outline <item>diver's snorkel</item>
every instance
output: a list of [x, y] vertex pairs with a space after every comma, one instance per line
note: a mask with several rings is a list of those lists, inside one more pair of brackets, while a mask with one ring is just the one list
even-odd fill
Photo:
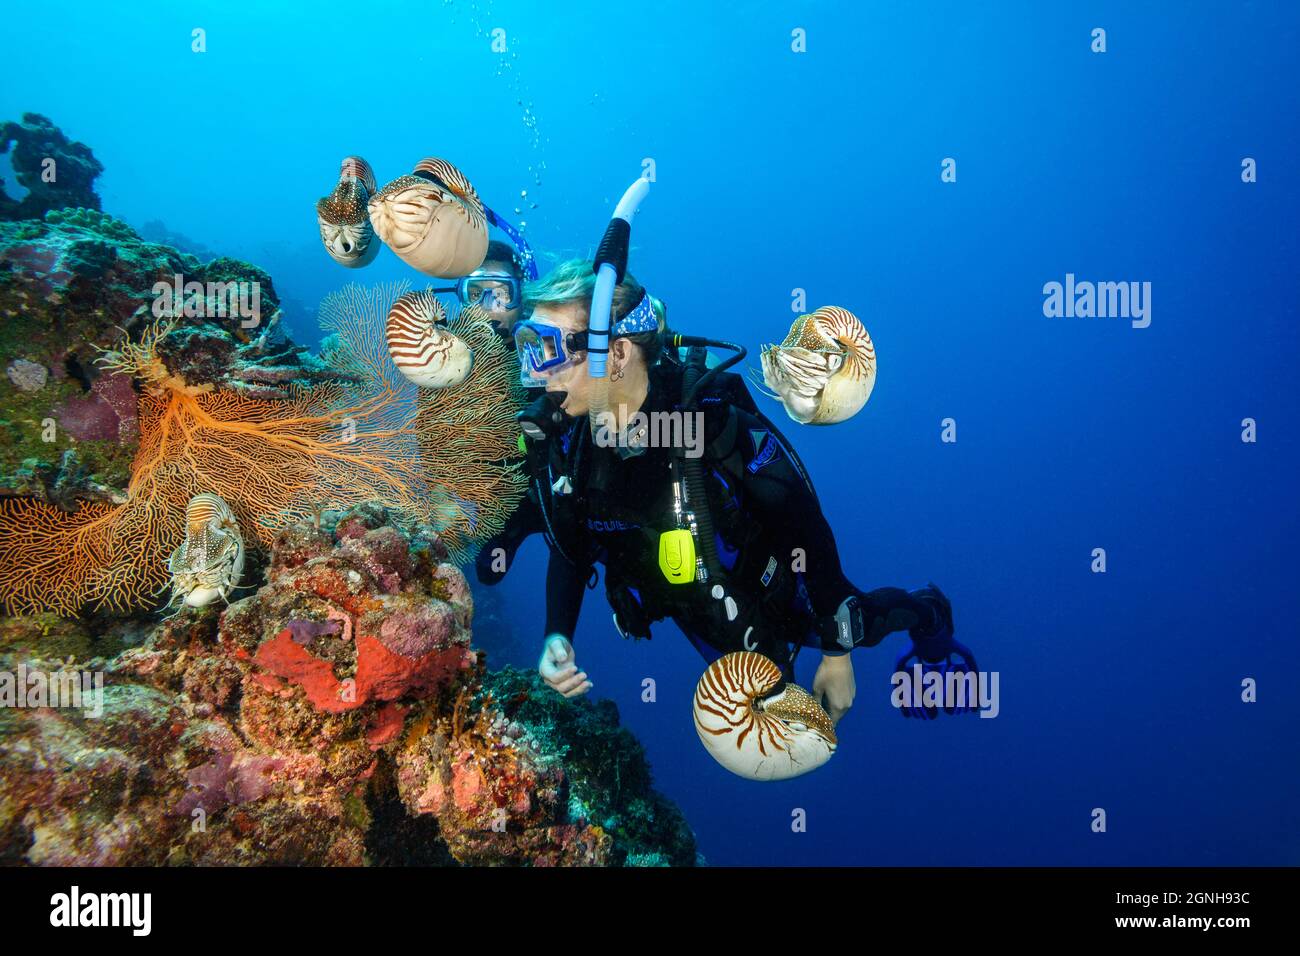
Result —
[[529, 281], [535, 281], [538, 277], [538, 268], [535, 255], [520, 231], [510, 223], [496, 214], [493, 210], [485, 205], [484, 210], [488, 222], [505, 233], [516, 247], [525, 278]]
[[590, 431], [594, 438], [599, 424], [608, 410], [608, 380], [606, 374], [612, 301], [615, 287], [622, 281], [626, 272], [631, 223], [640, 203], [647, 195], [650, 183], [646, 177], [640, 177], [628, 188], [617, 205], [596, 253], [593, 269], [597, 274], [588, 323], [588, 371], [593, 381], [589, 415]]

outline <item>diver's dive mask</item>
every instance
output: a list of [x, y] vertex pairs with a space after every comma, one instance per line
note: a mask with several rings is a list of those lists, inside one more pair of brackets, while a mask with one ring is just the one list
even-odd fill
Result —
[[520, 281], [512, 274], [491, 270], [478, 270], [457, 280], [456, 286], [430, 289], [437, 294], [455, 292], [462, 306], [478, 305], [489, 313], [510, 311], [518, 308], [522, 301]]
[[478, 305], [489, 312], [501, 312], [514, 310], [519, 307], [521, 300], [519, 280], [509, 273], [477, 271], [458, 280], [455, 289], [461, 304], [465, 306]]
[[516, 323], [513, 328], [513, 334], [520, 365], [520, 383], [526, 387], [545, 385], [550, 375], [570, 365], [587, 346], [587, 331], [571, 332], [538, 320], [531, 319]]

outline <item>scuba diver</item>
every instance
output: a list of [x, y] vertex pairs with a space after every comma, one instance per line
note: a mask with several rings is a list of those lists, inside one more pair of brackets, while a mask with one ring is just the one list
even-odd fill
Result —
[[[587, 693], [594, 684], [577, 666], [573, 639], [585, 592], [595, 587], [597, 562], [605, 567], [605, 589], [617, 631], [626, 638], [650, 638], [652, 623], [670, 617], [709, 663], [731, 651], [758, 651], [775, 663], [789, 682], [802, 646], [822, 651], [812, 693], [836, 722], [853, 704], [855, 685], [849, 651], [878, 644], [888, 633], [907, 631], [913, 644], [896, 662], [896, 671], [918, 666], [927, 672], [975, 672], [973, 654], [954, 640], [951, 604], [935, 585], [911, 592], [890, 586], [863, 592], [844, 576], [835, 541], [806, 470], [787, 440], [757, 408], [741, 377], [725, 370], [747, 354], [741, 346], [674, 333], [666, 326], [666, 309], [625, 269], [632, 211], [648, 186], [634, 185], [620, 203], [594, 261], [570, 260], [524, 290], [525, 319], [513, 326], [522, 385], [546, 389], [521, 415], [530, 493], [505, 530], [483, 549], [513, 551], [528, 534], [540, 529], [548, 543], [545, 638], [538, 671], [549, 686], [567, 698]], [[479, 581], [496, 584], [509, 566], [489, 568], [480, 554]], [[675, 422], [679, 430], [665, 442], [647, 422]], [[708, 347], [731, 349], [734, 357], [710, 367]], [[938, 707], [902, 707], [903, 716], [937, 717]]]
[[[683, 363], [663, 343], [689, 339], [664, 332], [663, 307], [628, 273], [614, 289], [609, 336], [609, 401], [618, 442], [596, 442], [587, 427], [592, 383], [586, 360], [589, 311], [595, 279], [590, 261], [566, 261], [524, 293], [530, 317], [516, 328], [523, 377], [547, 388], [543, 400], [563, 414], [547, 435], [527, 441], [532, 492], [551, 550], [547, 573], [545, 646], [539, 669], [548, 684], [566, 697], [581, 695], [594, 685], [577, 666], [572, 640], [585, 591], [594, 585], [594, 563], [605, 566], [605, 588], [617, 630], [625, 637], [649, 638], [651, 623], [670, 616], [709, 662], [730, 651], [756, 650], [774, 661], [790, 681], [799, 646], [816, 646], [823, 652], [812, 689], [835, 721], [851, 707], [855, 690], [849, 650], [877, 644], [890, 632], [909, 631], [914, 647], [903, 659], [975, 669], [970, 654], [953, 640], [951, 607], [934, 585], [914, 592], [889, 587], [863, 592], [843, 574], [834, 538], [803, 465], [785, 439], [756, 408], [741, 377], [722, 371], [696, 396], [703, 427], [696, 443], [705, 486], [709, 514], [725, 587], [699, 588], [664, 566], [664, 535], [676, 531], [681, 498], [682, 449], [654, 447], [648, 426], [631, 421], [633, 412], [681, 412], [684, 393], [703, 378], [707, 367], [702, 350], [692, 349]], [[728, 591], [720, 601], [713, 589]]]
[[522, 289], [525, 279], [536, 279], [537, 271], [531, 250], [520, 236], [518, 253], [504, 242], [493, 240], [489, 242], [485, 259], [479, 267], [469, 274], [458, 279], [455, 286], [430, 290], [436, 293], [455, 293], [462, 306], [478, 305], [486, 311], [491, 328], [503, 339], [510, 340], [513, 326], [519, 317], [522, 304]]

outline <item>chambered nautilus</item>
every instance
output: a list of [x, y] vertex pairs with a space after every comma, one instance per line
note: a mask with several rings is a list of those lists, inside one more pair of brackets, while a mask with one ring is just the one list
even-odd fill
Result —
[[399, 177], [386, 185], [369, 200], [370, 219], [378, 236], [406, 263], [424, 274], [444, 278], [457, 278], [468, 274], [480, 266], [486, 256], [488, 240], [486, 213], [475, 189], [457, 168], [442, 159], [426, 158], [417, 164], [412, 174]]
[[245, 548], [236, 517], [227, 503], [218, 494], [202, 493], [192, 498], [186, 508], [184, 541], [170, 556], [168, 568], [172, 578], [172, 604], [182, 601], [189, 607], [203, 607], [218, 598], [226, 600], [237, 585], [244, 566]]
[[747, 651], [727, 654], [711, 664], [698, 683], [694, 699], [694, 722], [703, 745], [720, 764], [737, 775], [756, 780], [782, 780], [808, 773], [828, 761], [838, 745], [831, 718], [815, 699], [803, 689], [789, 682], [778, 689], [783, 676], [776, 664], [762, 654]]
[[443, 306], [430, 291], [407, 292], [398, 298], [388, 313], [385, 329], [390, 356], [401, 374], [416, 385], [427, 388], [444, 388], [459, 385], [469, 376], [473, 360], [471, 348], [465, 342], [446, 328], [447, 316]]
[[843, 422], [858, 412], [866, 403], [874, 387], [876, 376], [876, 358], [873, 343], [863, 324], [850, 312], [840, 307], [825, 306], [795, 320], [786, 338], [778, 345], [764, 345], [760, 356], [763, 383], [783, 405], [791, 419], [804, 424], [823, 425]]
[[321, 237], [327, 251], [335, 261], [349, 268], [358, 268], [369, 264], [376, 256], [381, 244], [375, 240], [366, 204], [377, 191], [373, 173], [368, 163], [360, 156], [349, 156], [343, 160], [338, 183], [333, 192], [317, 202], [316, 206]]

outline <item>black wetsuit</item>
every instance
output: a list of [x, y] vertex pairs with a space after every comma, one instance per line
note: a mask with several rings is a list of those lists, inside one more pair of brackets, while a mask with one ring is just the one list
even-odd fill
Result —
[[[619, 629], [627, 636], [650, 637], [650, 624], [669, 616], [708, 660], [734, 650], [756, 650], [773, 659], [789, 676], [795, 645], [811, 645], [833, 653], [845, 651], [836, 642], [834, 615], [846, 597], [857, 596], [863, 611], [854, 646], [875, 645], [888, 633], [928, 625], [934, 618], [927, 606], [900, 588], [883, 588], [864, 594], [843, 574], [833, 534], [801, 462], [786, 440], [757, 409], [740, 376], [722, 372], [698, 402], [704, 425], [702, 464], [725, 591], [734, 604], [712, 597], [708, 584], [670, 584], [658, 566], [659, 534], [674, 527], [670, 449], [650, 446], [630, 458], [593, 442], [587, 418], [567, 420], [554, 438], [529, 443], [530, 493], [497, 541], [511, 557], [523, 537], [541, 529], [551, 547], [546, 586], [546, 633], [573, 636], [585, 591], [595, 583], [594, 563], [604, 564], [607, 595]], [[653, 367], [643, 413], [673, 411], [682, 396], [682, 365], [667, 357]], [[565, 477], [573, 489], [568, 495], [553, 489]], [[481, 560], [479, 578], [493, 584], [501, 575], [486, 574]]]

